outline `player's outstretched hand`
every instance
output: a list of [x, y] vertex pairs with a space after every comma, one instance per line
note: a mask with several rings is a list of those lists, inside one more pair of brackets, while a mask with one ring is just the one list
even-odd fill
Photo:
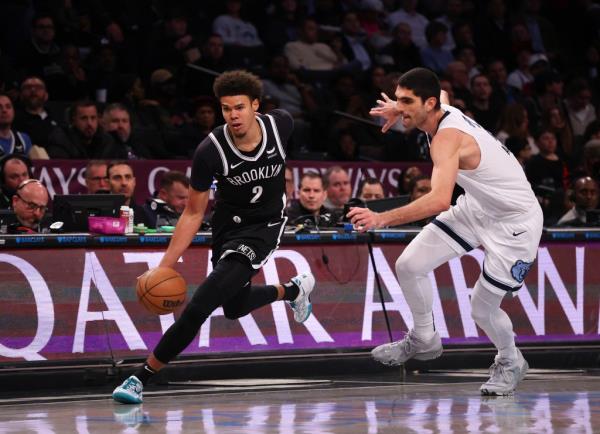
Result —
[[383, 100], [377, 100], [378, 106], [371, 108], [369, 115], [383, 118], [386, 122], [382, 128], [382, 132], [386, 132], [397, 122], [400, 117], [400, 115], [396, 109], [396, 102], [388, 97], [383, 91], [381, 94]]
[[357, 207], [351, 207], [347, 215], [350, 219], [353, 224], [355, 229], [360, 232], [364, 232], [371, 229], [376, 229], [381, 227], [382, 225], [381, 217], [379, 213], [376, 213], [367, 208]]

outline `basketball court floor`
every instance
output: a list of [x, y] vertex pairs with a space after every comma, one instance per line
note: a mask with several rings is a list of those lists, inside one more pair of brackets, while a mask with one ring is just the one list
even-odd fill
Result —
[[600, 433], [600, 375], [586, 370], [531, 370], [519, 389], [512, 397], [481, 397], [477, 388], [487, 379], [487, 370], [434, 370], [423, 374], [413, 373], [403, 376], [398, 368], [390, 368], [385, 372], [319, 376], [256, 378], [174, 382], [148, 388], [143, 405], [124, 405], [113, 402], [109, 397], [112, 385], [65, 392], [59, 388], [41, 393], [13, 395], [2, 394], [0, 398], [0, 433], [75, 433], [82, 434], [105, 433], [250, 433], [254, 434], [351, 433]]

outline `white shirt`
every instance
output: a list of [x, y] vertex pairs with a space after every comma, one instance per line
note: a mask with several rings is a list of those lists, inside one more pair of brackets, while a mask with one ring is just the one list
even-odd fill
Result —
[[495, 217], [510, 217], [525, 213], [539, 204], [521, 166], [513, 154], [486, 130], [465, 115], [457, 108], [442, 104], [442, 109], [450, 114], [441, 119], [438, 131], [447, 128], [457, 129], [473, 137], [480, 149], [481, 159], [477, 168], [470, 170], [458, 170], [457, 182], [465, 191], [465, 198], [469, 206], [477, 209], [487, 215]]

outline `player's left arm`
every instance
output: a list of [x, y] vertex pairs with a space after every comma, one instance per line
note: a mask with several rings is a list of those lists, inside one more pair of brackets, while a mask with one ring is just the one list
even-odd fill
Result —
[[448, 209], [450, 205], [459, 165], [459, 154], [461, 135], [460, 131], [453, 129], [443, 129], [437, 133], [431, 143], [430, 152], [433, 164], [431, 181], [432, 191], [405, 206], [381, 213], [376, 213], [366, 208], [352, 208], [348, 215], [359, 231], [405, 224], [417, 221], [430, 217]]

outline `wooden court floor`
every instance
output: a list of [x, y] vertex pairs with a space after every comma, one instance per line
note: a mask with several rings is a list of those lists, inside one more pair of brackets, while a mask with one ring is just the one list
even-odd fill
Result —
[[0, 401], [0, 433], [74, 433], [81, 434], [104, 433], [253, 433], [299, 434], [304, 433], [512, 433], [600, 433], [600, 376], [584, 370], [532, 370], [514, 396], [490, 398], [480, 396], [478, 390], [480, 384], [486, 380], [487, 372], [483, 370], [460, 371], [433, 371], [425, 374], [393, 375], [370, 375], [327, 377], [226, 380], [172, 383], [166, 387], [148, 387], [143, 405], [123, 405], [115, 403], [108, 397], [111, 390], [98, 389], [66, 394], [57, 389], [43, 395], [14, 398], [4, 396]]

